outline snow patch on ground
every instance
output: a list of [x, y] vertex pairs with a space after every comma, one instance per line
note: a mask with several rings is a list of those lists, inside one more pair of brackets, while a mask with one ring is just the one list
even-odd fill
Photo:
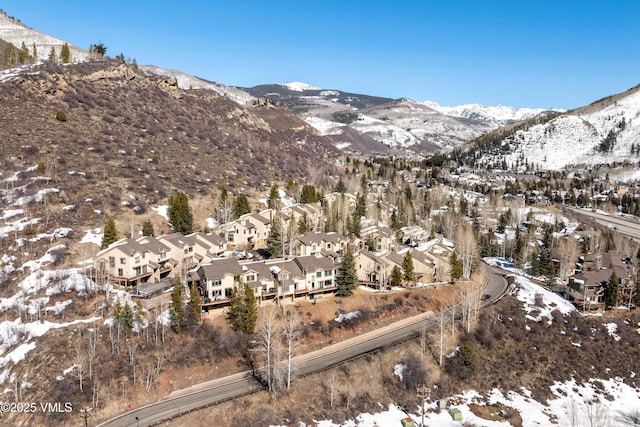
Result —
[[[481, 418], [473, 414], [469, 407], [472, 403], [482, 405], [503, 404], [519, 412], [524, 426], [544, 426], [585, 425], [618, 426], [629, 425], [629, 421], [624, 419], [624, 415], [639, 409], [640, 392], [627, 384], [620, 377], [609, 380], [591, 380], [586, 383], [578, 384], [574, 380], [561, 383], [557, 382], [551, 388], [554, 398], [545, 402], [539, 402], [531, 398], [531, 392], [523, 388], [518, 391], [503, 392], [495, 388], [485, 396], [473, 390], [448, 398], [449, 405], [461, 411], [462, 419], [455, 422], [446, 410], [440, 412], [436, 412], [436, 402], [426, 402], [425, 425], [443, 427], [458, 427], [464, 425], [472, 425], [480, 427], [509, 427], [507, 421], [492, 421]], [[319, 427], [350, 427], [401, 426], [401, 420], [410, 417], [419, 422], [421, 415], [421, 407], [409, 408], [408, 413], [394, 405], [389, 405], [388, 410], [373, 414], [364, 413], [353, 419], [339, 425], [327, 420], [316, 422]], [[550, 422], [556, 418], [559, 422]], [[598, 415], [597, 422], [594, 416]]]
[[359, 317], [361, 312], [359, 311], [352, 311], [354, 312], [342, 313], [336, 318], [334, 320], [339, 323], [342, 323], [343, 321], [353, 319]]
[[80, 242], [81, 243], [93, 243], [99, 246], [103, 245], [102, 244], [103, 234], [101, 228], [97, 228], [93, 230], [86, 230], [84, 235]]
[[153, 207], [152, 210], [156, 212], [157, 214], [161, 216], [167, 221], [169, 221], [168, 212], [169, 205], [161, 205], [157, 207]]
[[[524, 303], [524, 310], [528, 313], [526, 317], [531, 320], [539, 322], [545, 317], [549, 323], [552, 321], [551, 311], [558, 310], [565, 315], [575, 311], [575, 307], [563, 298], [554, 293], [547, 290], [541, 286], [534, 283], [530, 280], [522, 276], [516, 276], [516, 282], [519, 286], [517, 298]], [[533, 312], [537, 312], [535, 316], [530, 315]]]
[[606, 323], [608, 324], [604, 324], [608, 332], [609, 336], [613, 337], [616, 341], [620, 341], [622, 338], [618, 335], [616, 333], [618, 326], [616, 323]]
[[394, 375], [398, 377], [401, 380], [399, 381], [403, 381], [403, 377], [405, 369], [406, 369], [406, 365], [402, 364], [396, 364], [394, 368]]

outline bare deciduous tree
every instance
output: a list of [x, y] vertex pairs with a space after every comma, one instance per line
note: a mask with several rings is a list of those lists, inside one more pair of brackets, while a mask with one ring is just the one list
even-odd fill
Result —
[[274, 394], [278, 393], [282, 377], [281, 367], [282, 357], [282, 348], [280, 338], [279, 340], [282, 329], [281, 322], [278, 315], [278, 309], [275, 307], [269, 307], [261, 311], [257, 333], [257, 338], [258, 351], [260, 355], [259, 360], [259, 371], [269, 391]]
[[439, 366], [442, 366], [445, 349], [446, 341], [446, 334], [448, 323], [449, 317], [447, 311], [444, 307], [440, 307], [435, 315], [436, 323], [434, 342], [435, 346], [437, 350], [437, 361]]
[[471, 225], [466, 222], [462, 222], [457, 229], [456, 243], [457, 245], [456, 249], [462, 262], [462, 277], [468, 280], [471, 276], [473, 266], [478, 262], [478, 254], [479, 254], [477, 242]]
[[291, 310], [292, 311], [286, 311], [284, 317], [282, 334], [286, 350], [287, 365], [286, 370], [286, 387], [288, 391], [290, 388], [291, 382], [295, 367], [293, 365], [293, 358], [297, 349], [296, 345], [301, 333], [301, 327], [299, 319], [295, 311]]
[[560, 240], [558, 247], [559, 253], [559, 261], [558, 276], [563, 283], [566, 283], [569, 277], [573, 274], [575, 265], [577, 258], [577, 249], [576, 242], [570, 238]]
[[98, 328], [89, 328], [87, 332], [88, 345], [87, 348], [87, 358], [89, 373], [89, 379], [92, 380], [93, 378], [93, 366], [97, 358]]
[[468, 283], [462, 283], [459, 292], [459, 296], [462, 313], [462, 321], [464, 329], [468, 334], [471, 330], [471, 326], [472, 318], [477, 312], [479, 308], [481, 287], [477, 284], [466, 282]]
[[439, 257], [435, 261], [435, 270], [434, 268], [435, 280], [438, 282], [444, 282], [450, 273], [450, 263], [446, 260]]

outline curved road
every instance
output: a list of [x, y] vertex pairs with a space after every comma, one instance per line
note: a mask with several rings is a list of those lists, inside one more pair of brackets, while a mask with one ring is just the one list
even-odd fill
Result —
[[[128, 426], [136, 427], [152, 425], [185, 413], [251, 393], [264, 388], [251, 376], [249, 370], [231, 376], [192, 387], [186, 390], [173, 393], [173, 397], [131, 410], [99, 425], [103, 427]], [[407, 340], [419, 334], [425, 324], [429, 328], [435, 327], [437, 319], [428, 312], [396, 323], [380, 330], [374, 331], [343, 342], [338, 343], [314, 352], [299, 356], [295, 359], [297, 376], [304, 376], [330, 368], [330, 367], [378, 349]], [[504, 272], [498, 268], [489, 266], [483, 263], [481, 267], [488, 281], [483, 293], [491, 295], [490, 299], [481, 302], [483, 306], [491, 304], [499, 299], [507, 289], [507, 283], [503, 276]]]

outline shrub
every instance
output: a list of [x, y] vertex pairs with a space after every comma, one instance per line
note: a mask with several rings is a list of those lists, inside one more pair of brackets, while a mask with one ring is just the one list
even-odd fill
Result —
[[66, 122], [67, 120], [65, 112], [62, 110], [58, 110], [55, 116], [58, 121], [62, 122]]

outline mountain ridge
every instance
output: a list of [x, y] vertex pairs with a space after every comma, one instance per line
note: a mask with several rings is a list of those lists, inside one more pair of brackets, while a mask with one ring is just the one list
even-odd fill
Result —
[[[48, 58], [53, 48], [58, 57], [65, 42], [69, 46], [70, 54], [70, 61], [73, 62], [83, 61], [89, 58], [89, 52], [65, 41], [38, 31], [30, 28], [16, 18], [11, 17], [6, 13], [0, 9], [0, 39], [12, 44], [18, 49], [24, 44], [32, 55], [35, 47], [35, 60], [43, 60]], [[3, 64], [4, 62], [4, 53], [3, 56]]]
[[[258, 98], [266, 98], [288, 108], [324, 135], [329, 135], [339, 148], [372, 153], [381, 151], [378, 142], [387, 147], [386, 151], [412, 151], [422, 154], [432, 154], [451, 150], [480, 135], [516, 121], [555, 111], [555, 109], [532, 108], [494, 107], [472, 104], [454, 107], [445, 107], [432, 101], [419, 102], [408, 98], [395, 99], [350, 93], [334, 89], [324, 89], [300, 82], [280, 84], [270, 84], [241, 89]], [[374, 140], [377, 144], [351, 146], [353, 132], [344, 132], [347, 128]], [[348, 136], [340, 137], [343, 133]]]
[[512, 126], [508, 126], [474, 140], [463, 151], [463, 157], [478, 159], [478, 164], [503, 164], [509, 168], [522, 171], [534, 165], [541, 169], [559, 170], [570, 166], [606, 164], [617, 162], [634, 162], [640, 160], [639, 146], [640, 126], [637, 119], [640, 115], [640, 84], [626, 91], [597, 100], [585, 106], [561, 113], [556, 112], [538, 120], [530, 120]]

